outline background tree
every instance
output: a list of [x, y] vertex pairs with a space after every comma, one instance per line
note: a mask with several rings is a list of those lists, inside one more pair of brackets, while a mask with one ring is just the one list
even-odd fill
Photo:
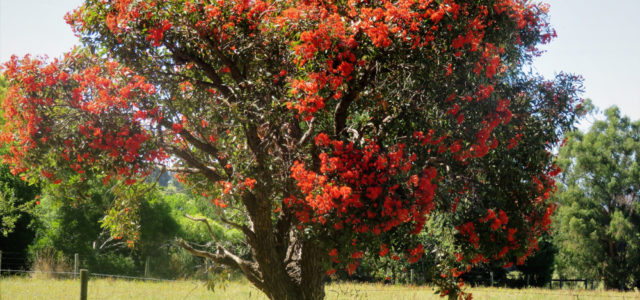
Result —
[[37, 203], [36, 197], [40, 190], [38, 186], [28, 184], [16, 176], [10, 173], [10, 168], [6, 165], [0, 165], [0, 249], [5, 255], [2, 269], [9, 269], [19, 270], [27, 268], [27, 263], [26, 256], [22, 256], [33, 241], [35, 236], [35, 232], [31, 225], [33, 218], [32, 214]]
[[219, 223], [211, 206], [206, 205], [206, 201], [196, 196], [175, 192], [173, 186], [152, 190], [139, 199], [139, 207], [134, 209], [138, 217], [136, 233], [139, 237], [135, 244], [121, 236], [111, 236], [105, 221], [105, 214], [109, 216], [120, 212], [112, 210], [115, 197], [113, 190], [119, 188], [110, 185], [104, 186], [99, 182], [89, 180], [82, 190], [84, 195], [70, 194], [66, 188], [51, 184], [45, 187], [37, 209], [33, 227], [36, 231], [36, 239], [29, 248], [31, 259], [36, 261], [38, 256], [47, 255], [70, 258], [76, 253], [80, 254], [81, 264], [96, 273], [117, 274], [136, 276], [144, 274], [146, 260], [149, 259], [151, 276], [165, 278], [183, 278], [188, 276], [203, 277], [202, 273], [207, 271], [201, 258], [197, 259], [173, 243], [177, 235], [199, 244], [206, 244], [211, 238], [205, 225], [185, 221], [184, 214], [200, 217], [205, 213], [215, 217], [209, 220], [216, 238], [225, 242], [227, 247], [246, 255], [247, 249], [243, 247], [241, 233], [236, 230], [225, 230]]
[[578, 131], [569, 134], [566, 146], [560, 150], [559, 163], [565, 171], [562, 177], [563, 187], [558, 196], [559, 206], [554, 225], [555, 242], [560, 250], [556, 261], [559, 273], [567, 277], [584, 277], [603, 280], [607, 288], [627, 288], [638, 287], [640, 276], [640, 217], [638, 213], [640, 192], [640, 121], [631, 122], [628, 117], [622, 117], [617, 106], [605, 110], [606, 120], [596, 121], [586, 134]]
[[[67, 185], [93, 178], [118, 181], [124, 186], [107, 221], [116, 236], [132, 231], [139, 178], [148, 176], [158, 165], [178, 173], [182, 182], [217, 206], [220, 220], [243, 233], [252, 255], [241, 258], [214, 237], [210, 248], [179, 241], [190, 252], [239, 270], [271, 299], [323, 299], [325, 276], [339, 267], [352, 274], [365, 254], [415, 262], [427, 253], [434, 255], [432, 280], [454, 298], [462, 283], [458, 277], [473, 266], [493, 260], [507, 262], [512, 255], [520, 265], [537, 247], [537, 238], [548, 229], [554, 206], [546, 201], [554, 188], [553, 176], [557, 173], [550, 151], [564, 131], [573, 125], [579, 82], [575, 76], [561, 75], [552, 81], [530, 76], [521, 70], [537, 54], [536, 45], [549, 41], [555, 34], [546, 22], [546, 7], [519, 0], [473, 1], [376, 1], [372, 2], [268, 1], [88, 1], [67, 18], [86, 46], [48, 64], [30, 57], [13, 59], [4, 66], [11, 86], [3, 105], [8, 121], [1, 138], [13, 148], [5, 159], [16, 173]], [[423, 230], [442, 243], [421, 244], [416, 238]]]
[[169, 275], [170, 252], [168, 250], [170, 242], [180, 233], [180, 227], [172, 215], [171, 208], [165, 201], [161, 193], [157, 191], [147, 193], [139, 201], [139, 207], [133, 208], [140, 217], [136, 231], [139, 237], [135, 250], [132, 242], [122, 237], [112, 237], [103, 222], [105, 215], [111, 215], [115, 196], [113, 190], [114, 186], [105, 186], [99, 181], [88, 180], [82, 189], [84, 196], [68, 192], [66, 188], [56, 185], [50, 184], [44, 188], [38, 211], [36, 239], [30, 249], [32, 257], [48, 251], [70, 258], [76, 253], [80, 254], [83, 266], [97, 273], [132, 275], [143, 275], [147, 257], [153, 258], [153, 272], [157, 275]]

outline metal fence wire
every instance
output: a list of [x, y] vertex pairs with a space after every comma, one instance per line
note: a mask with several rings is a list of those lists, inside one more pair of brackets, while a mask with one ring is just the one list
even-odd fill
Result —
[[[489, 291], [474, 291], [473, 295], [480, 295], [489, 293], [493, 296], [505, 297], [502, 299], [507, 299], [519, 296], [539, 296], [543, 299], [551, 297], [567, 296], [573, 299], [575, 297], [587, 297], [590, 299], [639, 299], [640, 294], [634, 293], [627, 295], [596, 295], [592, 296], [574, 294], [548, 293], [531, 290], [505, 290], [496, 288]], [[416, 293], [416, 289], [404, 289], [391, 285], [389, 289], [373, 288], [375, 289], [366, 288], [346, 287], [338, 285], [334, 286], [329, 285], [326, 290], [327, 294], [342, 299], [367, 299], [367, 295], [381, 293], [393, 293], [395, 299], [403, 299], [401, 295], [405, 293]], [[9, 274], [27, 274], [34, 275], [41, 274], [61, 278], [78, 278], [81, 272], [49, 271], [17, 270], [13, 269], [0, 269], [0, 273]], [[176, 282], [179, 280], [173, 280], [121, 275], [93, 273], [88, 273], [88, 278], [113, 278], [129, 280], [164, 282]], [[423, 288], [429, 289], [428, 285]]]
[[[49, 275], [52, 277], [78, 276], [82, 268], [88, 269], [86, 265], [86, 259], [83, 255], [75, 254], [72, 260], [59, 260], [51, 259], [50, 265], [38, 266], [37, 259], [30, 259], [25, 253], [6, 251], [0, 251], [0, 275], [15, 274], [36, 274]], [[144, 276], [135, 276], [132, 274], [122, 275], [124, 274], [111, 274], [98, 269], [96, 273], [91, 273], [91, 276], [103, 278], [116, 278], [134, 280], [167, 281], [176, 281], [172, 279], [158, 278], [151, 276], [150, 267], [150, 260], [148, 257], [144, 263]]]
[[[16, 268], [16, 266], [28, 266], [32, 263], [24, 253], [5, 251], [0, 251], [0, 276], [5, 275], [30, 275], [34, 277], [42, 275], [58, 279], [78, 279], [80, 276], [80, 268], [82, 268], [82, 261], [80, 255], [74, 255], [73, 270], [69, 271], [51, 270], [28, 270], [21, 268]], [[474, 294], [479, 295], [489, 293], [492, 295], [499, 295], [505, 299], [526, 295], [539, 296], [542, 298], [565, 296], [572, 297], [587, 297], [596, 299], [640, 299], [639, 293], [632, 293], [629, 295], [597, 295], [593, 296], [581, 295], [571, 295], [549, 292], [544, 292], [533, 290], [515, 290], [493, 289], [490, 291], [474, 291]], [[328, 285], [326, 291], [328, 295], [332, 295], [341, 299], [366, 299], [368, 294], [373, 293], [393, 293], [395, 299], [399, 294], [410, 293], [415, 293], [415, 290], [405, 290], [397, 288], [384, 289], [376, 288], [372, 289], [366, 288], [352, 288], [339, 285]], [[179, 280], [156, 278], [148, 276], [149, 261], [147, 258], [145, 269], [146, 276], [134, 276], [115, 274], [110, 274], [98, 272], [94, 273], [88, 273], [88, 278], [108, 278], [130, 280], [161, 282], [175, 282]], [[587, 280], [581, 279], [553, 279], [550, 287], [561, 285], [561, 283], [567, 281], [572, 282], [566, 286], [578, 284], [582, 285]], [[592, 288], [586, 290], [593, 290], [593, 282], [589, 282]], [[426, 290], [430, 287], [424, 286]]]

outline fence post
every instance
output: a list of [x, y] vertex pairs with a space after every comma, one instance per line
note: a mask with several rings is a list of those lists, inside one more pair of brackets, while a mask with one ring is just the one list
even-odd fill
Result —
[[81, 288], [80, 295], [80, 300], [87, 300], [87, 293], [88, 283], [89, 273], [87, 269], [83, 269], [79, 271], [81, 272], [80, 273]]
[[149, 277], [149, 270], [150, 258], [148, 255], [146, 258], [145, 264], [144, 277], [147, 278]]
[[76, 253], [74, 255], [74, 276], [76, 279], [78, 275], [79, 261], [79, 255], [80, 254]]
[[491, 287], [495, 286], [494, 285], [494, 274], [492, 270], [490, 273]]
[[411, 269], [410, 272], [410, 283], [413, 284], [413, 269]]

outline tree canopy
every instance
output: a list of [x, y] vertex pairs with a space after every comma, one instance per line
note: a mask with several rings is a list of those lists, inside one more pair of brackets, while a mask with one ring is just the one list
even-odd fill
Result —
[[559, 163], [565, 171], [561, 178], [562, 188], [557, 198], [560, 204], [554, 225], [555, 240], [560, 250], [557, 259], [560, 273], [566, 276], [578, 276], [603, 280], [607, 288], [629, 288], [638, 287], [640, 283], [640, 235], [638, 229], [640, 225], [639, 205], [640, 189], [640, 121], [633, 122], [627, 117], [622, 116], [617, 106], [605, 110], [606, 120], [595, 121], [587, 133], [575, 132], [570, 134], [565, 147], [560, 151]]
[[[4, 158], [16, 173], [29, 178], [42, 178], [71, 187], [92, 177], [133, 187], [159, 167], [178, 173], [179, 180], [219, 208], [220, 220], [244, 233], [251, 257], [239, 257], [212, 237], [214, 246], [205, 249], [180, 240], [182, 246], [194, 254], [237, 269], [271, 299], [323, 299], [323, 279], [341, 267], [352, 274], [364, 255], [415, 262], [427, 255], [433, 260], [432, 281], [453, 298], [463, 286], [459, 276], [476, 265], [496, 260], [507, 268], [514, 262], [520, 264], [537, 248], [537, 238], [548, 230], [554, 205], [548, 201], [558, 169], [550, 152], [565, 131], [571, 128], [579, 106], [580, 79], [564, 73], [548, 81], [523, 71], [526, 65], [541, 52], [536, 48], [556, 35], [546, 20], [547, 7], [521, 0], [369, 1], [224, 1], [88, 0], [66, 18], [85, 45], [49, 63], [33, 57], [13, 58], [3, 66], [10, 85], [3, 107], [7, 121], [1, 137], [11, 150]], [[126, 234], [132, 219], [124, 212], [111, 219], [116, 234]], [[135, 202], [135, 193], [123, 192], [117, 205], [123, 212]], [[441, 242], [419, 243], [416, 237], [423, 231]]]

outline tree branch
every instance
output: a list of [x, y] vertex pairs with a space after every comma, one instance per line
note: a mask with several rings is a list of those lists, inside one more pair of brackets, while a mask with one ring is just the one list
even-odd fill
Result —
[[204, 176], [212, 182], [216, 182], [223, 179], [222, 175], [213, 169], [208, 167], [201, 162], [186, 151], [173, 147], [166, 147], [167, 151], [174, 154], [182, 159], [188, 164], [200, 171]]
[[164, 43], [164, 45], [172, 51], [175, 56], [179, 57], [184, 60], [191, 61], [197, 65], [205, 74], [212, 82], [212, 83], [223, 95], [229, 99], [235, 99], [235, 95], [231, 89], [225, 85], [222, 79], [214, 68], [206, 62], [200, 57], [194, 54], [190, 53], [186, 53], [180, 50], [171, 43]]
[[249, 148], [253, 153], [260, 167], [264, 165], [264, 153], [263, 149], [260, 145], [262, 140], [258, 135], [257, 131], [257, 127], [252, 123], [245, 125], [244, 128], [245, 134]]
[[256, 263], [244, 260], [235, 255], [221, 246], [217, 244], [217, 253], [210, 252], [196, 249], [182, 239], [178, 239], [176, 243], [188, 252], [196, 256], [210, 259], [215, 262], [236, 269], [240, 270], [244, 273], [248, 280], [252, 282], [257, 287], [266, 293], [266, 287], [263, 281], [262, 276], [258, 270], [258, 267]]
[[338, 104], [335, 109], [334, 116], [334, 136], [337, 137], [341, 134], [344, 129], [346, 125], [346, 120], [348, 115], [347, 113], [349, 105], [356, 99], [360, 92], [353, 89], [351, 89], [348, 94], [343, 97]]
[[225, 218], [221, 217], [220, 220], [224, 223], [229, 225], [230, 226], [243, 232], [249, 241], [250, 241], [256, 238], [255, 234], [250, 228], [245, 225], [241, 225], [231, 221]]
[[[227, 163], [227, 159], [221, 158], [219, 154], [220, 152], [218, 148], [208, 143], [202, 141], [196, 137], [187, 130], [183, 129], [179, 133], [185, 140], [198, 149], [205, 152], [210, 155], [214, 157], [219, 161], [221, 166], [225, 166]], [[161, 120], [161, 125], [172, 129], [173, 123], [165, 119]], [[232, 177], [234, 171], [230, 168], [223, 168], [228, 177]]]
[[315, 118], [313, 118], [310, 122], [309, 128], [308, 129], [303, 135], [300, 139], [297, 144], [297, 146], [301, 146], [305, 144], [308, 140], [312, 133], [314, 128]]
[[165, 169], [169, 172], [180, 173], [201, 173], [201, 171], [199, 169], [195, 168], [177, 167], [168, 167]]
[[337, 137], [341, 134], [344, 129], [346, 125], [346, 120], [348, 116], [348, 108], [352, 102], [356, 100], [359, 96], [363, 88], [367, 85], [369, 80], [374, 77], [376, 72], [372, 70], [367, 69], [364, 76], [358, 81], [353, 84], [347, 93], [343, 96], [338, 104], [335, 109], [334, 114], [334, 136]]
[[243, 81], [243, 77], [236, 65], [235, 62], [225, 55], [221, 50], [218, 43], [217, 43], [209, 37], [206, 37], [205, 39], [218, 58], [230, 69], [230, 72], [235, 81], [239, 84]]
[[185, 214], [185, 217], [191, 220], [196, 221], [202, 222], [206, 225], [211, 238], [212, 238], [213, 241], [217, 243], [217, 240], [209, 223], [207, 219], [205, 218], [197, 218], [193, 217], [188, 214]]

